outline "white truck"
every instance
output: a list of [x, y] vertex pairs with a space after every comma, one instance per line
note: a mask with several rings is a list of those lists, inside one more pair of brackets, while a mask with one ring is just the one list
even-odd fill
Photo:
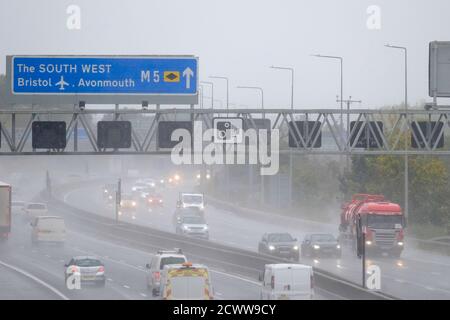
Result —
[[205, 203], [203, 194], [199, 193], [183, 193], [183, 192], [179, 194], [179, 198], [177, 202], [177, 207], [180, 208], [193, 208], [191, 207], [197, 208], [203, 211], [205, 207]]
[[0, 241], [3, 241], [7, 239], [11, 231], [11, 189], [12, 191], [11, 185], [6, 183], [0, 182]]

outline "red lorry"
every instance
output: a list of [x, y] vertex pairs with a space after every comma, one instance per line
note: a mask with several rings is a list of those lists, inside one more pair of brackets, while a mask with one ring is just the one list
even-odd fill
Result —
[[353, 248], [357, 248], [357, 244], [362, 238], [362, 233], [365, 233], [365, 249], [367, 253], [386, 253], [393, 257], [400, 257], [404, 247], [404, 230], [406, 223], [401, 206], [386, 200], [383, 195], [355, 194], [350, 201], [342, 206], [341, 221], [339, 228], [340, 234], [340, 240], [342, 244], [350, 243]]

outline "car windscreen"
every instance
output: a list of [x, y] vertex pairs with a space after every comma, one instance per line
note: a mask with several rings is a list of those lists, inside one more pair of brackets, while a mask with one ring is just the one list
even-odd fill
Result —
[[26, 207], [29, 209], [34, 210], [46, 210], [47, 208], [45, 204], [30, 204]]
[[199, 208], [195, 207], [189, 207], [187, 208], [183, 208], [181, 212], [181, 214], [186, 215], [190, 215], [194, 216], [201, 215], [201, 210]]
[[91, 259], [85, 258], [87, 259], [79, 259], [75, 261], [75, 264], [80, 267], [92, 267], [101, 266], [103, 265], [100, 260], [96, 259]]
[[403, 220], [402, 216], [382, 215], [369, 215], [371, 216], [367, 216], [367, 218], [368, 226], [373, 228], [386, 229], [392, 229], [396, 227], [396, 225], [401, 226], [403, 225]]
[[186, 216], [188, 217], [183, 217], [183, 223], [190, 224], [205, 224], [205, 220], [200, 217], [194, 216]]
[[183, 195], [183, 201], [184, 203], [195, 204], [202, 204], [203, 202], [203, 196], [199, 195]]
[[311, 236], [312, 242], [335, 242], [336, 240], [333, 235], [327, 234], [316, 234]]
[[160, 269], [163, 269], [165, 265], [180, 264], [182, 264], [186, 262], [186, 260], [182, 257], [163, 257], [165, 258], [161, 258], [160, 267]]
[[37, 226], [40, 228], [45, 228], [59, 230], [64, 230], [65, 228], [64, 220], [60, 218], [39, 218], [37, 221]]
[[290, 242], [294, 241], [294, 240], [290, 234], [270, 234], [268, 238], [269, 242]]

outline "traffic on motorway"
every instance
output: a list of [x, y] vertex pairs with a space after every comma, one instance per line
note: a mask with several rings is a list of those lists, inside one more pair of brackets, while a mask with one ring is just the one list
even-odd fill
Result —
[[148, 300], [158, 308], [167, 308], [167, 318], [214, 318], [263, 315], [286, 318], [303, 313], [298, 300], [450, 300], [450, 103], [450, 20], [442, 16], [450, 10], [449, 0], [386, 1], [374, 5], [360, 1], [206, 1], [120, 1], [67, 3], [20, 0], [0, 3], [0, 248], [0, 300]]

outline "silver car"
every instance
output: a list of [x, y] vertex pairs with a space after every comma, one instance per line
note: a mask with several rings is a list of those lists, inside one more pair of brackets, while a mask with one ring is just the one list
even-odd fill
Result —
[[65, 264], [65, 279], [67, 283], [69, 277], [73, 277], [74, 276], [79, 277], [80, 283], [93, 283], [98, 285], [104, 287], [106, 281], [104, 264], [97, 258], [92, 256], [77, 256], [71, 259], [69, 263]]
[[176, 223], [176, 233], [179, 234], [200, 238], [208, 240], [209, 238], [209, 229], [207, 224], [203, 217], [199, 216], [181, 216]]

